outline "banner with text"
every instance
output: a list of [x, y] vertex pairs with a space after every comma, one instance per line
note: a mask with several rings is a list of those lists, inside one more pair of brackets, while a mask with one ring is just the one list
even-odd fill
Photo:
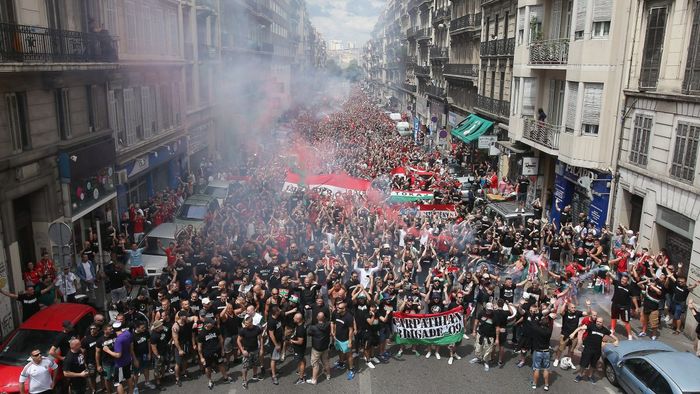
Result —
[[460, 306], [445, 312], [430, 314], [408, 314], [396, 311], [393, 315], [393, 327], [395, 335], [395, 344], [402, 344], [445, 345], [453, 344], [460, 341], [464, 332], [463, 310]]
[[369, 181], [353, 177], [343, 174], [330, 174], [303, 176], [292, 171], [288, 171], [283, 188], [284, 192], [292, 193], [296, 192], [299, 188], [306, 189], [310, 189], [323, 194], [331, 193], [334, 194], [338, 192], [343, 193], [350, 191], [365, 194], [371, 185]]

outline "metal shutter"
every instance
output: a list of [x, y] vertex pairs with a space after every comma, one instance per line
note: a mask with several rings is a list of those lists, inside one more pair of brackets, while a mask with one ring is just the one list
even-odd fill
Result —
[[567, 104], [566, 127], [567, 131], [572, 132], [576, 129], [575, 124], [576, 126], [577, 105], [578, 97], [578, 90], [579, 82], [567, 82], [567, 91], [568, 89]]
[[598, 125], [600, 116], [603, 90], [603, 84], [597, 83], [584, 83], [584, 90], [582, 124]]
[[526, 26], [525, 20], [526, 16], [526, 8], [521, 6], [518, 10], [518, 24], [517, 29], [520, 30], [524, 30]]
[[603, 22], [610, 21], [612, 13], [612, 0], [594, 0], [593, 7], [593, 22]]
[[587, 8], [587, 0], [576, 0], [576, 13], [575, 30], [576, 32], [585, 30], [585, 24]]

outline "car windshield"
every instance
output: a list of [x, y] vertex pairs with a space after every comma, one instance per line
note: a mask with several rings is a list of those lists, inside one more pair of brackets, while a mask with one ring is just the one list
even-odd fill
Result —
[[226, 198], [227, 193], [227, 189], [222, 187], [208, 186], [207, 186], [204, 192], [204, 194], [220, 199]]
[[174, 242], [173, 239], [166, 238], [150, 237], [151, 236], [145, 238], [143, 244], [139, 246], [145, 248], [142, 254], [150, 255], [154, 255], [163, 256], [167, 255], [165, 253], [158, 244], [158, 241], [160, 241], [163, 248], [167, 248], [170, 242]]
[[192, 220], [203, 220], [207, 212], [207, 207], [204, 205], [196, 205], [184, 204], [177, 217], [181, 219]]
[[3, 349], [0, 353], [0, 363], [15, 365], [25, 365], [32, 350], [36, 349], [40, 350], [45, 356], [59, 333], [51, 331], [37, 330], [19, 329], [16, 333]]

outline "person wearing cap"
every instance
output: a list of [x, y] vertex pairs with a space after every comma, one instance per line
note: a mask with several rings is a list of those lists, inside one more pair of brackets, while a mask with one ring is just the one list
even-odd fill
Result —
[[114, 370], [112, 380], [117, 390], [118, 394], [124, 394], [127, 388], [129, 393], [133, 393], [134, 386], [134, 382], [132, 378], [132, 362], [137, 369], [139, 365], [139, 360], [135, 358], [133, 344], [133, 334], [121, 322], [116, 321], [111, 325], [117, 334], [114, 344], [113, 350], [107, 346], [103, 346], [103, 351], [114, 358]]
[[222, 375], [225, 382], [228, 383], [234, 382], [228, 375], [225, 364], [223, 362], [224, 347], [223, 338], [219, 330], [216, 326], [216, 321], [212, 318], [205, 318], [203, 327], [197, 335], [197, 351], [199, 355], [201, 364], [204, 366], [206, 375], [208, 379], [208, 387], [211, 391], [214, 386], [212, 379], [212, 371], [218, 367], [219, 371]]
[[53, 383], [54, 371], [58, 370], [58, 365], [51, 358], [43, 356], [39, 349], [33, 349], [30, 353], [29, 361], [22, 370], [19, 377], [19, 390], [20, 394], [27, 394], [25, 387], [26, 382], [29, 381], [28, 394], [48, 394], [53, 393]]
[[473, 364], [478, 363], [484, 363], [484, 371], [489, 371], [490, 367], [489, 364], [494, 346], [495, 345], [500, 345], [497, 343], [498, 339], [496, 335], [496, 327], [494, 323], [494, 305], [489, 301], [482, 312], [480, 312], [475, 322], [474, 330], [472, 334], [475, 338], [475, 357], [469, 362]]
[[78, 338], [78, 334], [75, 331], [73, 326], [71, 322], [65, 319], [62, 323], [62, 332], [57, 336], [52, 345], [49, 351], [49, 355], [53, 357], [60, 363], [68, 353], [70, 340]]
[[164, 390], [162, 383], [162, 379], [167, 369], [169, 349], [170, 349], [170, 332], [165, 330], [165, 326], [162, 320], [157, 320], [152, 324], [150, 336], [150, 350], [152, 355], [155, 385], [157, 389]]

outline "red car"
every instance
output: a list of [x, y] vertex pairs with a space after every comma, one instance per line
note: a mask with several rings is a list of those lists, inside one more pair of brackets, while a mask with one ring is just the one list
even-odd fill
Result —
[[[95, 309], [87, 305], [81, 304], [64, 303], [50, 306], [38, 312], [10, 334], [3, 344], [0, 353], [0, 393], [19, 393], [19, 376], [23, 368], [28, 362], [29, 355], [33, 349], [39, 349], [44, 356], [48, 356], [48, 352], [57, 337], [62, 331], [62, 321], [67, 320], [71, 321], [77, 333], [82, 336], [93, 321], [93, 317], [96, 313]], [[57, 374], [57, 381], [62, 378], [62, 372]], [[26, 387], [28, 393], [28, 381]]]

